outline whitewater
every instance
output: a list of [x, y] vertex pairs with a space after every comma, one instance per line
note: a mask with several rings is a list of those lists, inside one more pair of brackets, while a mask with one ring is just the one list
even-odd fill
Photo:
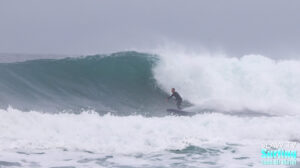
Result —
[[[60, 59], [36, 59], [17, 62], [0, 62], [0, 167], [164, 167], [267, 167], [261, 163], [261, 150], [265, 144], [282, 143], [297, 143], [296, 150], [300, 150], [300, 114], [300, 60], [276, 60], [260, 55], [248, 55], [240, 57], [229, 57], [221, 54], [176, 52], [167, 50], [154, 53], [126, 52]], [[164, 110], [175, 106], [173, 102], [164, 102], [173, 86], [181, 94], [184, 100], [183, 106], [186, 110], [202, 113], [191, 117], [170, 115]], [[290, 167], [283, 165], [276, 167]]]

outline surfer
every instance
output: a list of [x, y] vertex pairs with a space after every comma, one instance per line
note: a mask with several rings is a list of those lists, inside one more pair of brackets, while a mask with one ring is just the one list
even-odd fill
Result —
[[180, 111], [181, 108], [180, 105], [181, 107], [182, 100], [181, 96], [178, 94], [179, 93], [175, 91], [175, 88], [173, 88], [171, 89], [172, 95], [167, 98], [167, 100], [168, 100], [173, 97], [175, 97], [177, 107]]

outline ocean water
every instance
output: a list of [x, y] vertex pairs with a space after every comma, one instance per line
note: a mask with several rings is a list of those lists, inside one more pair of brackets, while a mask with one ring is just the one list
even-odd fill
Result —
[[[127, 168], [146, 167], [168, 167], [172, 168], [191, 167], [274, 167], [273, 165], [263, 165], [261, 151], [266, 145], [295, 144], [291, 150], [300, 150], [300, 60], [275, 60], [259, 55], [248, 55], [239, 58], [207, 54], [189, 54], [182, 52], [161, 51], [154, 54], [134, 52], [126, 52], [70, 58], [62, 58], [36, 59], [36, 56], [29, 60], [3, 61], [0, 65], [0, 167], [83, 167], [122, 167]], [[183, 105], [185, 110], [200, 113], [193, 116], [175, 116], [167, 113], [166, 109], [175, 107], [174, 102], [165, 102], [171, 87], [175, 87], [184, 99]], [[276, 167], [297, 167], [297, 165], [276, 165]]]

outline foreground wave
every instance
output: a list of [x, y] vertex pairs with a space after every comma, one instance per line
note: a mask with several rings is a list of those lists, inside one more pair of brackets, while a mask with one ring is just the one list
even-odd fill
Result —
[[246, 165], [260, 168], [260, 149], [265, 143], [280, 142], [300, 141], [299, 137], [300, 117], [255, 117], [255, 118], [231, 116], [220, 114], [206, 114], [189, 117], [182, 117], [168, 116], [164, 117], [118, 116], [106, 115], [102, 116], [95, 112], [86, 112], [79, 114], [62, 113], [58, 114], [53, 114], [37, 112], [24, 112], [11, 108], [6, 110], [0, 110], [0, 150], [5, 164], [16, 164], [29, 166], [33, 163], [38, 164], [42, 167], [57, 166], [69, 166], [80, 167], [100, 165], [107, 167], [121, 167], [127, 164], [133, 166], [151, 167], [159, 165], [163, 167], [167, 164], [173, 167], [187, 167], [200, 166], [209, 167], [229, 165], [241, 167]]
[[60, 148], [85, 150], [109, 153], [113, 152], [120, 153], [151, 152], [170, 149], [181, 149], [189, 145], [201, 146], [201, 144], [208, 142], [230, 142], [241, 143], [249, 141], [262, 140], [295, 140], [299, 141], [300, 134], [297, 128], [300, 127], [300, 117], [257, 117], [253, 118], [232, 116], [220, 114], [207, 114], [197, 115], [193, 117], [178, 117], [174, 116], [158, 117], [128, 116], [124, 117], [108, 115], [102, 116], [95, 112], [86, 112], [79, 114], [71, 114], [67, 113], [54, 114], [35, 112], [23, 112], [9, 107], [7, 110], [0, 110], [0, 149], [28, 148], [37, 149]]

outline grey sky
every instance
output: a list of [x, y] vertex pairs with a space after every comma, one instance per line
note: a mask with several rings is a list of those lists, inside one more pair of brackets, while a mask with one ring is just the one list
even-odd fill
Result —
[[296, 0], [172, 0], [118, 0], [30, 0], [0, 0], [0, 52], [25, 53], [85, 54], [105, 53], [130, 49], [149, 49], [157, 47], [166, 41], [176, 43], [193, 48], [201, 46], [213, 51], [222, 50], [229, 54], [235, 55], [252, 54], [262, 54], [274, 57], [300, 57], [300, 13], [300, 1]]

